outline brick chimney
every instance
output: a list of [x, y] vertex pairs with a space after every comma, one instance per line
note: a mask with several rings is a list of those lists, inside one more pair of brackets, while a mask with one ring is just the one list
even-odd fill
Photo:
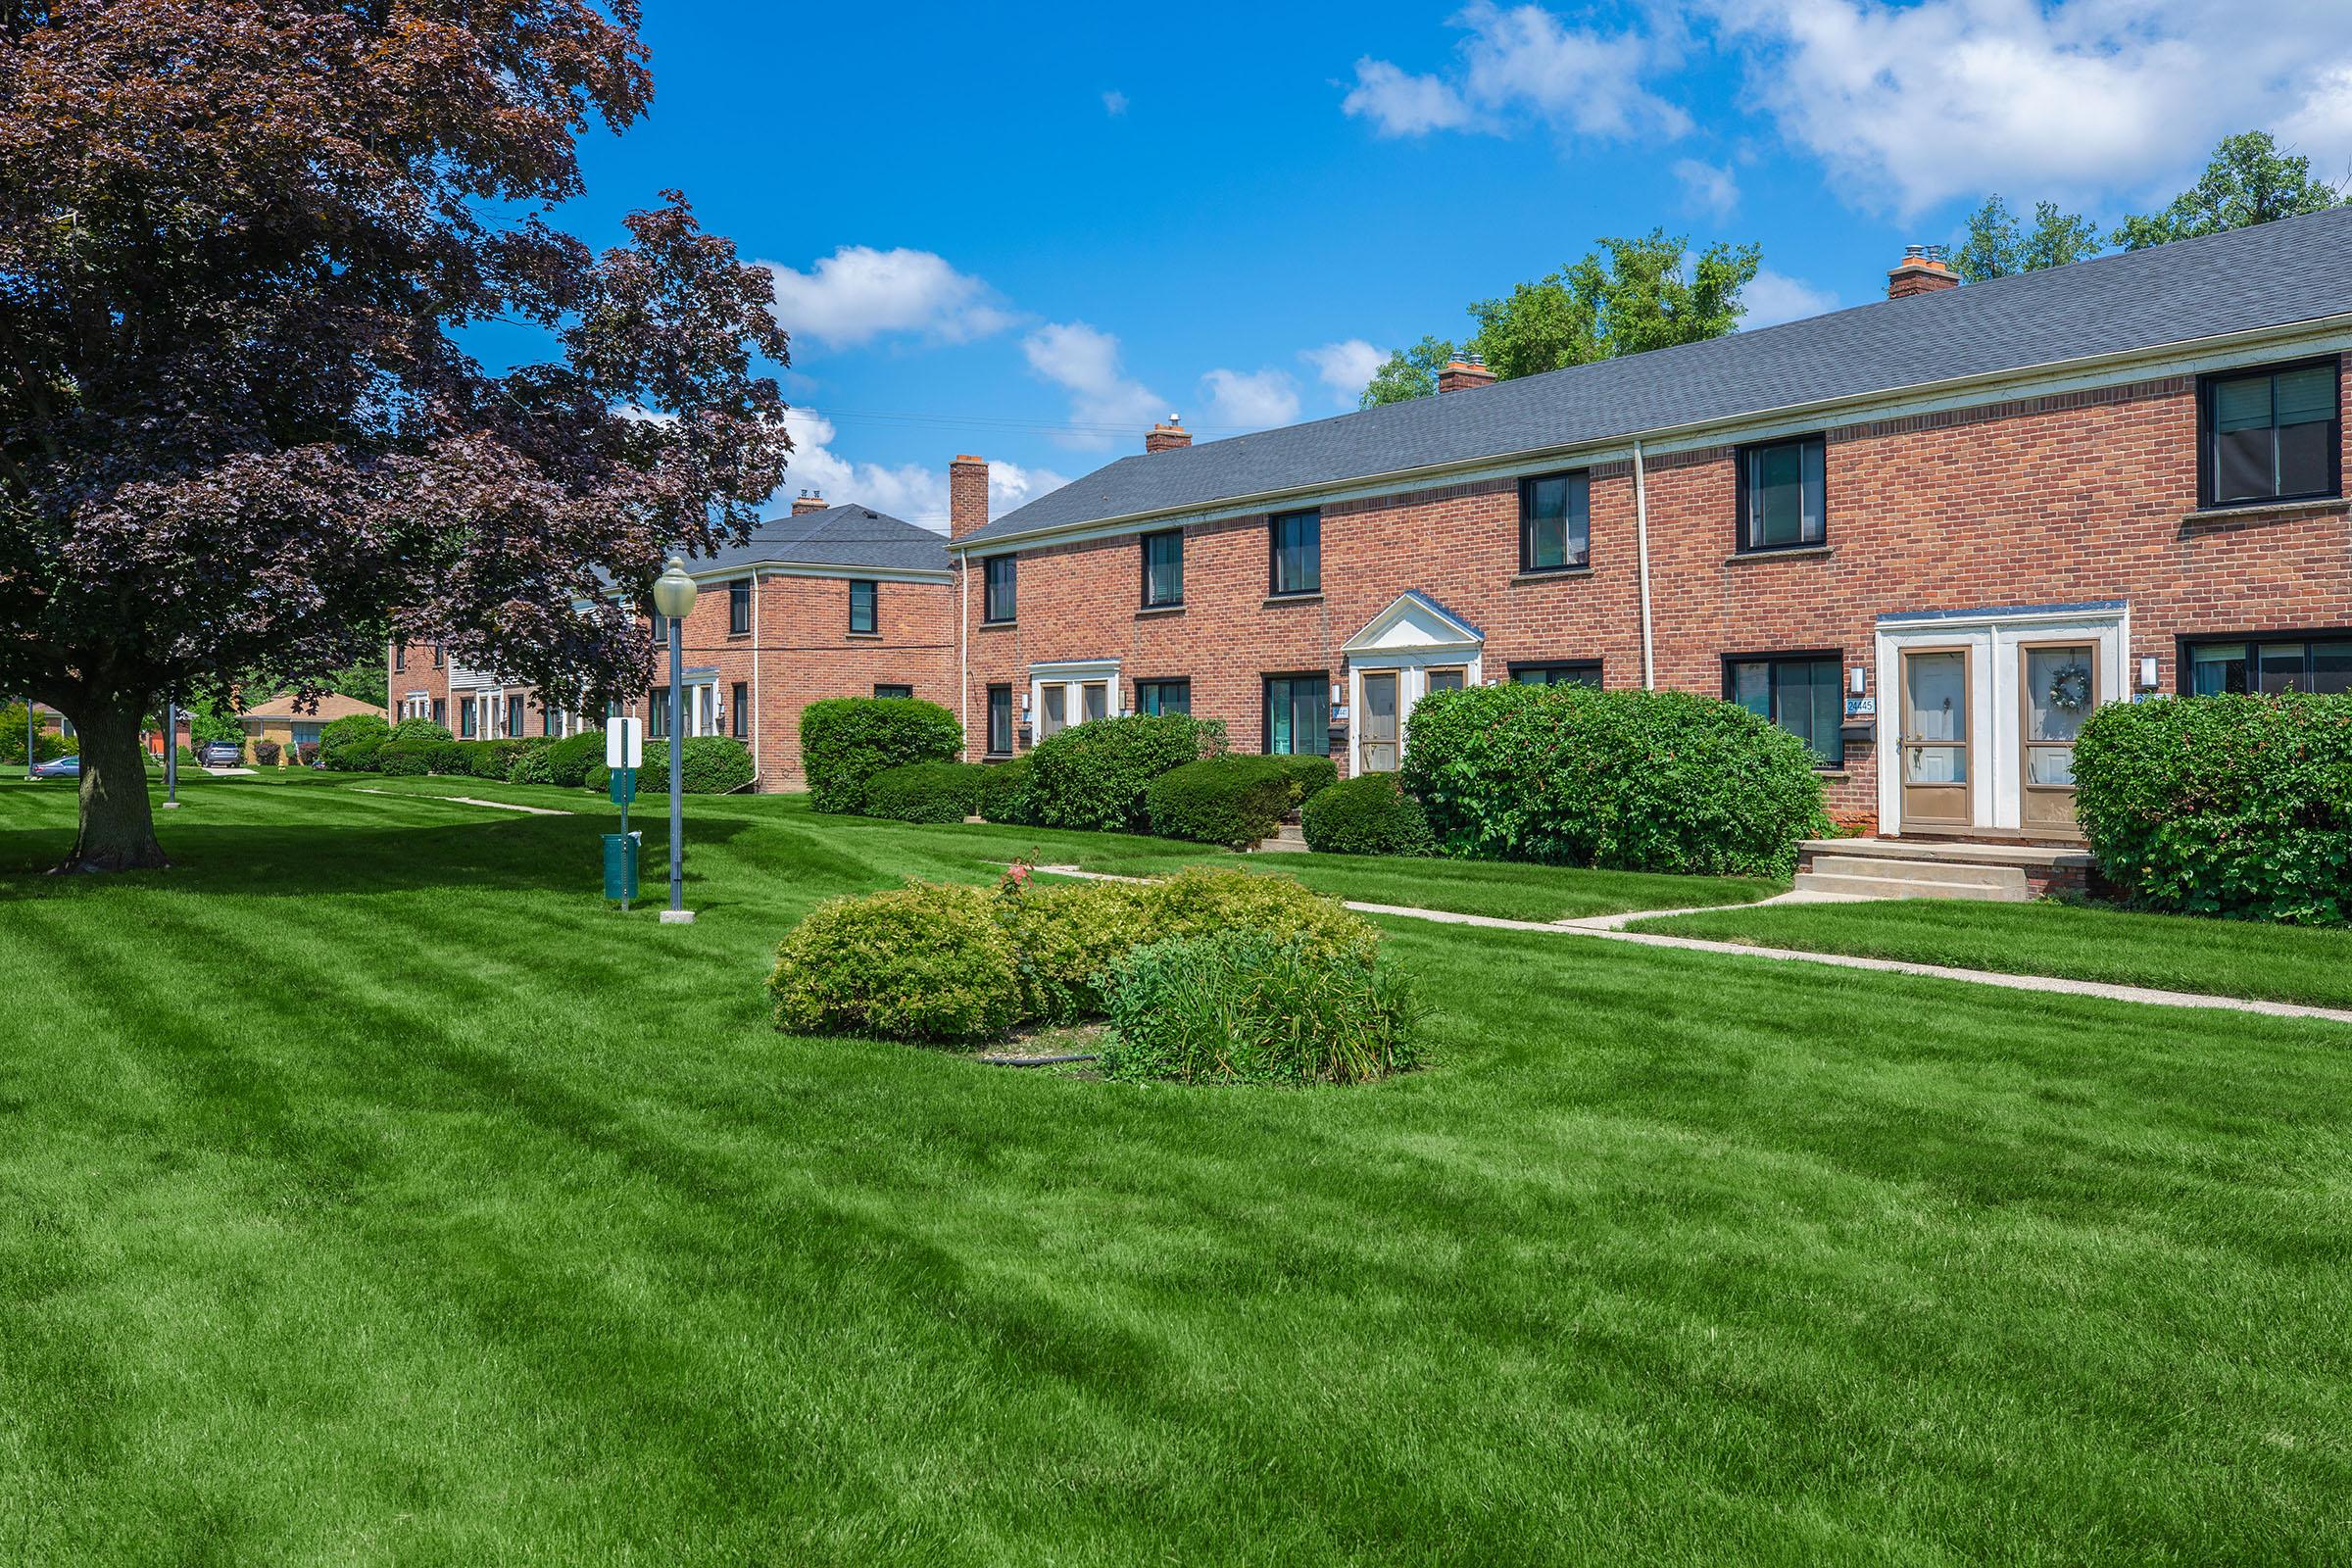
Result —
[[792, 514], [797, 515], [825, 510], [828, 504], [817, 491], [810, 489], [803, 489], [793, 502]]
[[1888, 272], [1888, 300], [1900, 299], [1958, 286], [1959, 280], [1946, 260], [1946, 246], [1928, 244], [1907, 245], [1903, 261]]
[[1145, 448], [1147, 453], [1189, 447], [1192, 443], [1192, 433], [1182, 428], [1179, 416], [1171, 414], [1166, 420], [1155, 424], [1147, 434]]
[[1485, 366], [1482, 358], [1474, 353], [1455, 356], [1441, 371], [1438, 377], [1438, 392], [1448, 393], [1494, 384], [1499, 377]]
[[958, 539], [984, 526], [989, 520], [989, 466], [985, 458], [969, 455], [958, 455], [950, 464], [951, 539]]

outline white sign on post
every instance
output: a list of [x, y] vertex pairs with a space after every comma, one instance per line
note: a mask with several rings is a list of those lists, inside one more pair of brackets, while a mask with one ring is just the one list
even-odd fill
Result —
[[643, 739], [643, 720], [632, 717], [616, 717], [608, 721], [606, 765], [613, 769], [635, 769], [642, 766]]

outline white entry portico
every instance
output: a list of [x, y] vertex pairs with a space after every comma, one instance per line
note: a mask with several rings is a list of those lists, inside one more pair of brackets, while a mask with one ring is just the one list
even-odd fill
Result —
[[1389, 605], [1342, 647], [1347, 665], [1347, 709], [1350, 774], [1396, 770], [1401, 763], [1412, 707], [1429, 692], [1483, 683], [1483, 635], [1477, 628], [1418, 590], [1407, 590]]

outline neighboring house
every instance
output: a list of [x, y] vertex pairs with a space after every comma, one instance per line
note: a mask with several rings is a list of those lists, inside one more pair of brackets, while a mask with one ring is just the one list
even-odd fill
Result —
[[1225, 719], [1239, 751], [1330, 752], [1347, 773], [1396, 767], [1417, 698], [1446, 686], [1519, 680], [1678, 688], [1735, 700], [1799, 733], [1818, 756], [1836, 815], [1890, 833], [2063, 838], [2073, 833], [2072, 738], [2092, 706], [2158, 692], [2352, 688], [2352, 531], [2342, 486], [2342, 356], [2352, 344], [2352, 208], [1962, 287], [1937, 259], [1916, 254], [1891, 271], [1889, 300], [1720, 339], [1497, 383], [1478, 365], [1450, 366], [1437, 396], [1197, 446], [1174, 420], [1149, 433], [1146, 449], [990, 522], [985, 464], [957, 461], [951, 533], [966, 634], [958, 704], [973, 758], [1011, 756], [1057, 727], [1102, 712], [1179, 710]]
[[[688, 564], [702, 591], [682, 629], [684, 728], [688, 735], [723, 734], [742, 739], [753, 753], [760, 790], [802, 788], [798, 734], [802, 709], [821, 697], [913, 695], [953, 708], [956, 701], [955, 593], [943, 535], [855, 504], [828, 507], [818, 496], [803, 495], [789, 515], [763, 521], [749, 542]], [[602, 727], [604, 718], [456, 664], [432, 644], [411, 642], [389, 648], [390, 718], [424, 716], [443, 723], [459, 738], [562, 735]], [[666, 626], [655, 623], [662, 684], [622, 709], [646, 719], [648, 737], [661, 738], [667, 729]]]
[[[316, 744], [324, 725], [345, 716], [381, 713], [376, 706], [339, 694], [325, 694], [318, 699], [315, 711], [305, 711], [294, 693], [281, 693], [240, 714], [248, 760], [252, 760], [254, 742], [265, 740], [275, 742], [281, 750]], [[290, 765], [295, 758], [281, 756], [281, 761]]]

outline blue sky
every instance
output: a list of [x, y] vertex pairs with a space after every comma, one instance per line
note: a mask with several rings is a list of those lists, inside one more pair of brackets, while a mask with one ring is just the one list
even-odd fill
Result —
[[1345, 410], [1378, 351], [1463, 328], [1462, 307], [1581, 255], [1601, 235], [1648, 230], [1761, 243], [1767, 273], [1751, 291], [1755, 323], [1876, 299], [1907, 240], [1953, 240], [1968, 210], [1993, 189], [2022, 209], [2046, 194], [2110, 220], [2183, 184], [2223, 132], [2274, 128], [2334, 175], [2352, 168], [2352, 7], [2335, 0], [1722, 0], [1587, 5], [797, 6], [652, 0], [646, 24], [659, 93], [649, 121], [586, 148], [589, 194], [566, 217], [598, 244], [617, 237], [617, 214], [678, 184], [708, 223], [776, 270], [801, 454], [789, 483], [944, 527], [946, 460], [971, 450], [998, 462], [998, 510], [1139, 447], [1152, 417], [1179, 413], [1201, 439]]

